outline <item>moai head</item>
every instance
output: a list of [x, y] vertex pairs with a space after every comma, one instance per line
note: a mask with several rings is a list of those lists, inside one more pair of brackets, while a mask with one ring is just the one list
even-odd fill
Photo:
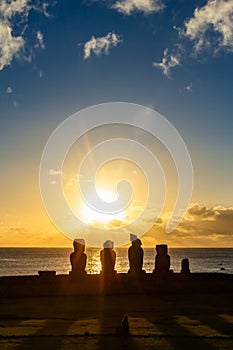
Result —
[[159, 244], [161, 245], [156, 245], [156, 249], [157, 255], [167, 255], [168, 251], [168, 249], [167, 245], [163, 244]]
[[132, 243], [138, 239], [137, 237], [138, 236], [132, 233], [130, 233], [130, 240]]
[[114, 242], [110, 240], [108, 240], [104, 242], [103, 247], [104, 249], [108, 248], [109, 249], [113, 249], [114, 247]]
[[132, 242], [133, 247], [137, 248], [135, 247], [139, 248], [141, 245], [142, 244], [140, 239], [136, 239], [136, 240]]
[[185, 258], [183, 260], [182, 258], [181, 265], [181, 272], [190, 272], [189, 265], [189, 259]]
[[75, 239], [73, 242], [74, 251], [77, 252], [83, 252], [85, 249], [85, 243], [84, 239]]

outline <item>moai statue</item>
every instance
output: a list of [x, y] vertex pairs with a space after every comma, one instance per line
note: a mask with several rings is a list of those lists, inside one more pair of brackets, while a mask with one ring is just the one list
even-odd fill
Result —
[[157, 254], [155, 258], [155, 268], [154, 272], [158, 275], [165, 275], [169, 273], [170, 265], [170, 256], [166, 253], [168, 253], [168, 249], [167, 245], [163, 244], [159, 245], [156, 245], [156, 252]]
[[134, 274], [139, 274], [143, 272], [142, 268], [143, 264], [143, 257], [144, 253], [142, 248], [141, 247], [141, 240], [137, 238], [137, 236], [133, 234], [130, 234], [130, 239], [132, 243], [131, 247], [128, 250], [129, 267], [130, 267], [128, 272]]
[[85, 274], [86, 274], [85, 268], [86, 266], [86, 262], [87, 258], [85, 252], [84, 253], [85, 247], [85, 241], [82, 239], [76, 239], [73, 241], [74, 253], [73, 251], [70, 255], [70, 261], [72, 269], [71, 274], [77, 276], [81, 276]]
[[114, 270], [116, 259], [116, 253], [113, 248], [115, 243], [110, 240], [108, 240], [104, 243], [103, 248], [105, 248], [101, 250], [100, 255], [101, 264], [102, 268], [102, 272], [105, 278], [106, 276], [106, 278], [110, 277], [115, 274], [115, 270]]
[[185, 259], [182, 259], [181, 264], [181, 273], [184, 274], [190, 274], [189, 261], [186, 257]]

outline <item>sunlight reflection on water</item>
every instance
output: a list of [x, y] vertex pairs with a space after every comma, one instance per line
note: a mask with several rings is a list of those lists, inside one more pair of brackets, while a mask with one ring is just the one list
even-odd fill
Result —
[[[39, 270], [56, 270], [57, 274], [68, 274], [70, 270], [70, 263], [69, 256], [72, 250], [68, 248], [0, 248], [0, 276], [19, 275], [36, 275]], [[233, 249], [211, 249], [205, 248], [201, 249], [181, 248], [169, 248], [169, 254], [171, 257], [171, 268], [176, 272], [180, 272], [180, 267], [181, 259], [185, 258], [189, 258], [191, 272], [210, 272], [229, 273], [233, 274]], [[101, 271], [100, 256], [100, 249], [90, 248], [86, 248], [87, 260], [87, 273], [97, 274]], [[117, 255], [115, 270], [119, 273], [123, 273], [127, 272], [129, 268], [128, 259], [128, 250], [123, 248], [119, 248], [115, 250]], [[154, 268], [155, 256], [155, 250], [150, 248], [144, 248], [144, 263], [143, 268], [148, 272], [152, 272]]]

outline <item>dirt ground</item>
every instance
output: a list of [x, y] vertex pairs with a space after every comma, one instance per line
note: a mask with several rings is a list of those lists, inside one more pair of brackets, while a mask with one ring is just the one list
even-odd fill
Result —
[[[233, 349], [233, 302], [231, 294], [218, 295], [210, 294], [201, 295], [158, 296], [145, 295], [135, 296], [82, 296], [47, 298], [1, 298], [0, 303], [0, 349], [20, 349], [24, 350], [51, 349], [81, 349], [85, 350], [94, 349], [108, 349], [112, 350], [119, 349], [172, 349], [176, 350], [203, 349], [207, 350], [216, 349]], [[126, 338], [116, 334], [117, 330], [121, 325], [123, 314], [127, 314], [129, 319], [130, 335]]]

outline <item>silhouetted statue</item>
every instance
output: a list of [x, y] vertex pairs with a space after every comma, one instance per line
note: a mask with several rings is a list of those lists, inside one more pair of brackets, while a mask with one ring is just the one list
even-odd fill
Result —
[[129, 335], [129, 328], [128, 315], [124, 314], [121, 322], [121, 326], [116, 328], [116, 334], [119, 336], [128, 337]]
[[186, 258], [184, 259], [182, 259], [181, 264], [181, 273], [184, 274], [189, 274], [190, 272], [189, 264], [189, 260]]
[[121, 331], [123, 336], [125, 337], [129, 336], [129, 327], [128, 316], [125, 314], [122, 320]]
[[142, 273], [143, 259], [143, 257], [144, 253], [142, 248], [141, 247], [141, 240], [137, 238], [137, 236], [133, 234], [130, 234], [130, 239], [132, 243], [131, 247], [128, 250], [128, 255], [130, 270], [129, 268], [129, 273], [138, 274]]
[[163, 244], [159, 245], [156, 245], [156, 250], [157, 254], [155, 258], [155, 268], [154, 272], [159, 275], [163, 274], [163, 275], [168, 273], [170, 268], [170, 256], [166, 253], [168, 252], [168, 248], [167, 245]]
[[100, 252], [100, 257], [102, 269], [102, 273], [103, 273], [105, 277], [110, 277], [115, 273], [114, 269], [116, 260], [116, 253], [113, 248], [114, 247], [114, 243], [110, 240], [108, 240], [104, 243], [103, 247], [105, 248]]
[[87, 258], [85, 252], [84, 253], [85, 247], [85, 241], [82, 239], [76, 239], [73, 241], [74, 253], [73, 251], [70, 255], [70, 260], [72, 268], [71, 274], [76, 275], [82, 275], [86, 274], [85, 268], [86, 266], [86, 262]]

